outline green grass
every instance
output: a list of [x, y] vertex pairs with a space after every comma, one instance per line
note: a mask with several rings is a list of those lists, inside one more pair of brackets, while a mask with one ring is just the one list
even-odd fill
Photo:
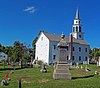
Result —
[[[88, 65], [89, 69], [91, 69], [91, 71], [87, 72], [86, 73], [84, 69], [76, 69], [74, 68], [69, 71], [71, 72], [73, 79], [71, 80], [55, 80], [52, 78], [53, 74], [53, 67], [51, 66], [47, 67], [48, 72], [46, 73], [42, 73], [40, 72], [40, 68], [27, 68], [16, 70], [15, 70], [13, 74], [10, 74], [11, 72], [11, 70], [2, 70], [1, 68], [0, 73], [0, 82], [3, 79], [5, 79], [5, 74], [8, 73], [9, 73], [9, 77], [10, 79], [11, 77], [11, 81], [9, 81], [9, 85], [5, 86], [7, 87], [2, 87], [0, 84], [0, 88], [18, 88], [18, 81], [21, 77], [22, 81], [22, 88], [100, 88], [100, 75], [97, 75], [93, 76], [95, 71], [99, 71], [100, 73], [100, 67], [98, 67], [95, 65]], [[8, 67], [7, 65], [6, 68]]]

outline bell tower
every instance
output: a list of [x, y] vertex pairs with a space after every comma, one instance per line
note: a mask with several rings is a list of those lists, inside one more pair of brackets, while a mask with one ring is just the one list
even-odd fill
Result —
[[76, 39], [80, 39], [83, 40], [84, 39], [84, 35], [82, 31], [81, 21], [80, 21], [78, 9], [76, 11], [76, 16], [74, 20], [74, 23], [72, 29], [72, 34], [71, 32], [72, 36]]

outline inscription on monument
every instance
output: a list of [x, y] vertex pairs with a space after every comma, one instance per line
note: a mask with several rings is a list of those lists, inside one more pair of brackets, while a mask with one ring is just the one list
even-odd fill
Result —
[[67, 53], [65, 49], [60, 49], [59, 52], [59, 63], [66, 63], [67, 62], [66, 59], [66, 53]]

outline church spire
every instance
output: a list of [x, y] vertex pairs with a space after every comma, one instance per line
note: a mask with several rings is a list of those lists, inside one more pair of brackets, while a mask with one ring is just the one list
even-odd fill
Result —
[[84, 36], [82, 31], [81, 20], [80, 22], [78, 7], [76, 10], [76, 17], [75, 17], [72, 31], [72, 34], [74, 38], [83, 40], [84, 38]]
[[78, 8], [76, 10], [76, 19], [79, 19], [79, 15]]

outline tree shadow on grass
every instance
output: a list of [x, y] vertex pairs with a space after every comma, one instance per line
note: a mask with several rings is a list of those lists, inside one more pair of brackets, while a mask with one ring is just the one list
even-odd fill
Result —
[[84, 78], [87, 78], [94, 77], [94, 73], [93, 75], [91, 75], [80, 77], [72, 77], [72, 80]]

